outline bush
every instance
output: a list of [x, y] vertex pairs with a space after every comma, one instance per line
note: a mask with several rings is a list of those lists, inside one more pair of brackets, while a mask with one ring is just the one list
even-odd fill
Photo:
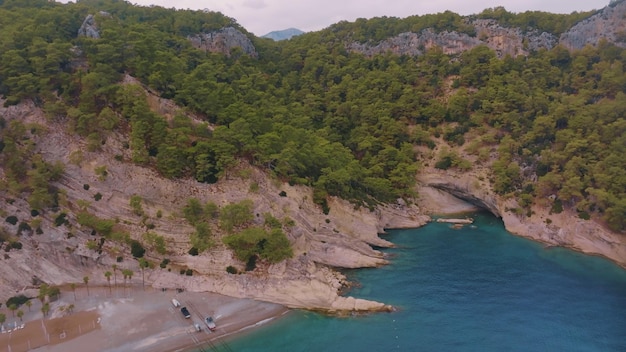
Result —
[[123, 256], [117, 256], [116, 258], [116, 262], [118, 262], [118, 263], [123, 261]]
[[197, 256], [199, 253], [198, 254], [198, 249], [196, 247], [192, 247], [188, 252], [188, 254], [189, 254], [193, 256]]
[[8, 307], [12, 305], [14, 305], [18, 307], [22, 305], [31, 299], [23, 295], [17, 295], [19, 296], [14, 296], [9, 298], [6, 303], [6, 307]]
[[102, 198], [102, 194], [98, 192], [98, 194], [97, 192], [94, 196], [94, 200], [97, 201], [101, 200]]
[[31, 211], [31, 215], [32, 217], [36, 217], [40, 214], [38, 210], [36, 209], [32, 209]]
[[67, 218], [67, 214], [62, 212], [55, 218], [54, 222], [55, 226], [59, 227], [60, 226], [68, 223]]
[[226, 268], [226, 272], [230, 274], [237, 274], [238, 272], [238, 271], [235, 267], [231, 266], [229, 266]]
[[166, 258], [164, 258], [160, 264], [159, 266], [162, 268], [167, 268], [165, 267], [169, 264], [170, 260]]
[[84, 184], [83, 187], [84, 190], [89, 190], [90, 186], [89, 184]]
[[192, 276], [193, 274], [193, 270], [191, 269], [186, 269], [185, 274], [187, 276]]
[[19, 220], [18, 219], [16, 216], [8, 216], [5, 220], [6, 222], [11, 224], [12, 225], [16, 225]]
[[146, 250], [145, 249], [139, 241], [135, 240], [131, 240], [130, 244], [131, 246], [131, 254], [136, 258], [142, 258], [144, 255]]
[[287, 195], [285, 191], [281, 191], [279, 194], [280, 197], [287, 197]]
[[13, 241], [10, 245], [11, 248], [16, 249], [22, 249], [22, 243], [18, 241], [14, 242]]

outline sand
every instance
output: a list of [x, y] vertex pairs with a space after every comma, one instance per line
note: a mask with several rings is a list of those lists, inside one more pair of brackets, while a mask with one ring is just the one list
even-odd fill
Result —
[[[62, 293], [62, 299], [51, 303], [52, 308], [50, 317], [42, 318], [41, 303], [35, 299], [30, 313], [24, 307], [19, 308], [26, 312], [21, 323], [12, 313], [3, 309], [9, 324], [14, 321], [24, 328], [0, 334], [0, 352], [36, 351], [40, 352], [91, 351], [106, 351], [115, 352], [140, 351], [163, 352], [188, 350], [196, 347], [208, 350], [214, 345], [228, 349], [226, 337], [271, 321], [287, 313], [288, 309], [280, 305], [252, 300], [234, 298], [212, 293], [182, 292], [173, 289], [164, 291], [148, 288], [118, 289], [109, 291], [108, 287], [90, 288], [89, 296], [85, 290], [76, 289], [76, 300], [72, 291]], [[173, 297], [190, 310], [191, 318], [186, 319], [172, 303]], [[209, 331], [203, 319], [208, 316], [213, 317], [217, 327], [215, 331]], [[67, 307], [74, 304], [73, 313], [58, 307]], [[201, 331], [196, 331], [194, 324], [201, 326]]]

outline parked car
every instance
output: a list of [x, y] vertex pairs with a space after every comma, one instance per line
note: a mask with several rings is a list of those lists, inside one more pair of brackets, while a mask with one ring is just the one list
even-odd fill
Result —
[[174, 299], [171, 300], [173, 301], [171, 301], [174, 307], [176, 307], [176, 308], [181, 306], [180, 302], [178, 300]]
[[208, 316], [210, 317], [206, 317], [205, 320], [206, 324], [209, 329], [209, 330], [214, 331], [216, 329], [216, 325], [212, 317]]
[[181, 310], [181, 312], [185, 318], [190, 318], [191, 316], [190, 312], [189, 311], [186, 307], [183, 307], [179, 310]]

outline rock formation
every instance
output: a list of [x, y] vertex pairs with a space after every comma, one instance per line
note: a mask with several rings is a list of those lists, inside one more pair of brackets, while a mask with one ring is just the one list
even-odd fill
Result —
[[[167, 238], [170, 263], [175, 268], [188, 268], [195, 272], [193, 276], [180, 275], [176, 269], [171, 272], [159, 268], [146, 270], [146, 282], [157, 287], [181, 288], [197, 291], [210, 291], [236, 297], [243, 297], [279, 303], [292, 307], [338, 312], [391, 309], [382, 303], [341, 296], [340, 289], [347, 283], [345, 277], [332, 268], [376, 267], [387, 263], [382, 253], [371, 246], [388, 247], [393, 244], [377, 236], [386, 228], [422, 226], [428, 219], [417, 207], [400, 202], [371, 211], [365, 208], [355, 210], [353, 204], [340, 199], [330, 199], [331, 212], [326, 215], [314, 204], [312, 190], [306, 187], [277, 183], [260, 170], [241, 164], [249, 176], [244, 178], [229, 176], [215, 184], [202, 184], [190, 179], [167, 180], [150, 169], [115, 159], [116, 154], [129, 160], [129, 151], [123, 147], [122, 138], [109, 136], [102, 152], [87, 153], [81, 139], [65, 132], [63, 125], [47, 120], [42, 111], [31, 103], [0, 108], [0, 113], [6, 120], [19, 119], [25, 123], [38, 123], [49, 131], [36, 139], [37, 150], [48, 162], [61, 161], [66, 165], [63, 178], [56, 184], [65, 196], [65, 206], [75, 210], [82, 204], [87, 204], [87, 210], [103, 219], [116, 219], [120, 226], [137, 238], [146, 230], [139, 217], [131, 212], [129, 197], [138, 194], [143, 200], [143, 210], [155, 227], [152, 231]], [[140, 273], [137, 261], [130, 258], [129, 249], [107, 240], [101, 253], [87, 248], [86, 244], [92, 237], [89, 230], [77, 226], [73, 213], [67, 212], [73, 226], [54, 226], [54, 219], [58, 214], [50, 212], [40, 213], [42, 234], [22, 234], [19, 238], [24, 248], [10, 251], [1, 259], [5, 268], [0, 276], [0, 300], [6, 299], [32, 284], [33, 275], [52, 286], [74, 282], [80, 284], [83, 276], [88, 275], [93, 285], [106, 284], [104, 272], [111, 270], [112, 264]], [[293, 219], [293, 226], [285, 231], [292, 245], [295, 257], [282, 263], [261, 267], [253, 272], [245, 273], [244, 264], [234, 259], [232, 253], [217, 238], [218, 246], [197, 256], [188, 255], [189, 236], [194, 230], [180, 215], [182, 207], [190, 197], [221, 206], [246, 199], [254, 201], [255, 224], [263, 225], [265, 213], [270, 213], [278, 219]], [[26, 201], [18, 199], [7, 204], [4, 194], [0, 193], [5, 212], [27, 222], [32, 218]], [[94, 172], [94, 168], [106, 164], [108, 176], [102, 180]], [[235, 266], [245, 274], [235, 275], [226, 273], [226, 266]], [[70, 163], [70, 155], [82, 152], [82, 162]], [[17, 232], [17, 227], [3, 221], [1, 225], [10, 233]], [[250, 183], [258, 185], [258, 191], [250, 192]], [[103, 195], [101, 200], [93, 201], [96, 193]], [[154, 216], [161, 209], [162, 217]], [[90, 184], [89, 190], [85, 190], [84, 184]], [[124, 257], [121, 262], [116, 261], [118, 256]]]
[[229, 57], [233, 48], [239, 48], [246, 54], [252, 57], [257, 57], [258, 55], [254, 46], [250, 39], [240, 31], [233, 27], [226, 27], [216, 31], [205, 33], [199, 33], [188, 37], [194, 47], [206, 51], [216, 53], [221, 53]]
[[413, 56], [422, 55], [427, 50], [434, 47], [440, 47], [445, 54], [459, 54], [480, 45], [485, 45], [495, 51], [498, 57], [526, 55], [532, 52], [542, 49], [550, 49], [559, 44], [563, 45], [569, 49], [580, 49], [589, 44], [596, 45], [603, 39], [622, 47], [626, 47], [626, 1], [620, 1], [606, 7], [602, 10], [577, 24], [558, 38], [552, 34], [534, 29], [524, 30], [520, 28], [503, 27], [496, 20], [486, 19], [473, 19], [470, 23], [475, 29], [476, 37], [463, 33], [443, 31], [438, 33], [430, 29], [425, 29], [418, 33], [412, 32], [406, 32], [384, 40], [377, 44], [371, 43], [345, 42], [346, 49], [354, 52], [358, 52], [369, 56], [389, 52], [399, 55], [409, 55]]
[[[95, 19], [95, 16], [91, 14], [88, 14], [82, 24], [78, 31], [78, 36], [84, 36], [89, 38], [93, 38], [97, 39], [100, 38], [100, 32]], [[110, 14], [101, 10], [98, 15], [105, 16], [110, 16]]]
[[441, 190], [476, 207], [487, 210], [496, 216], [502, 218], [505, 227], [509, 232], [554, 246], [562, 246], [586, 253], [603, 256], [614, 261], [621, 266], [626, 267], [626, 237], [605, 229], [601, 224], [592, 220], [585, 220], [578, 218], [574, 213], [551, 214], [548, 208], [537, 205], [533, 206], [531, 216], [519, 215], [512, 210], [519, 207], [513, 199], [505, 199], [494, 194], [487, 185], [474, 176], [466, 174], [456, 175], [452, 172], [448, 171], [444, 173], [432, 170], [424, 173], [420, 176], [421, 187], [419, 193], [424, 196], [419, 202], [425, 207], [434, 198], [432, 194], [433, 190]]
[[567, 48], [571, 50], [580, 49], [587, 45], [597, 45], [603, 38], [616, 45], [622, 47], [626, 47], [626, 1], [620, 1], [607, 6], [596, 14], [576, 24], [569, 30], [561, 35], [559, 42]]

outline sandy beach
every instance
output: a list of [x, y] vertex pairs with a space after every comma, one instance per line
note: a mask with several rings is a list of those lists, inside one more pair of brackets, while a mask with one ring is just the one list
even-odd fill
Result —
[[[61, 299], [51, 303], [51, 314], [42, 320], [41, 303], [35, 299], [29, 312], [24, 306], [20, 307], [25, 313], [22, 321], [12, 317], [10, 310], [2, 309], [7, 317], [5, 328], [17, 325], [17, 329], [0, 334], [0, 352], [18, 352], [25, 351], [54, 352], [77, 351], [86, 352], [107, 351], [111, 352], [144, 351], [158, 352], [185, 351], [199, 349], [212, 350], [214, 345], [229, 350], [225, 337], [271, 321], [286, 314], [289, 310], [281, 305], [246, 299], [239, 299], [212, 293], [180, 292], [174, 289], [160, 290], [138, 287], [125, 289], [119, 288], [109, 291], [109, 287], [92, 287], [88, 295], [84, 288], [62, 292]], [[189, 310], [191, 317], [185, 318], [178, 307], [173, 306], [172, 299], [176, 299]], [[203, 319], [212, 316], [217, 326], [213, 332], [209, 330]], [[198, 324], [202, 331], [197, 331], [194, 324]], [[70, 304], [73, 309], [68, 311]]]

